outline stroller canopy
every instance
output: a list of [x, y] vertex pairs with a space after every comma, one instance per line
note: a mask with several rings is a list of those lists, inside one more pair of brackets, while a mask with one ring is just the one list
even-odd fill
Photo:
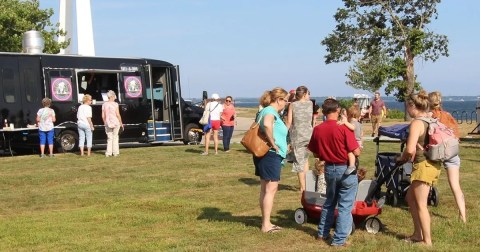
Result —
[[386, 136], [392, 138], [399, 139], [403, 141], [407, 140], [408, 136], [409, 124], [394, 124], [396, 125], [388, 126], [380, 126], [379, 129], [379, 136]]

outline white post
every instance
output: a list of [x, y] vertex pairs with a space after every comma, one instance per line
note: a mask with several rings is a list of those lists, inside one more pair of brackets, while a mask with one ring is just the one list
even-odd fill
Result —
[[[59, 36], [58, 38], [58, 42], [64, 42], [68, 40], [69, 39], [72, 41], [72, 31], [73, 31], [72, 26], [72, 0], [60, 0], [59, 22], [60, 24], [59, 28], [67, 32], [67, 36]], [[69, 46], [68, 47], [64, 49], [60, 49], [59, 55], [60, 54], [71, 54], [72, 52], [72, 42], [71, 42]]]
[[91, 10], [90, 0], [77, 0], [76, 3], [77, 28], [78, 53], [80, 55], [90, 56], [94, 56], [95, 52], [93, 34]]

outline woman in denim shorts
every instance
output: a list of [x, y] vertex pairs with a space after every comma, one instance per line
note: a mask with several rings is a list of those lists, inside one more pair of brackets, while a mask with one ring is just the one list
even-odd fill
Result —
[[257, 157], [253, 156], [253, 160], [255, 167], [255, 175], [259, 176], [261, 184], [259, 199], [260, 207], [262, 214], [262, 220], [261, 231], [265, 233], [273, 233], [281, 230], [280, 227], [271, 223], [270, 218], [273, 207], [274, 198], [278, 188], [282, 164], [282, 160], [285, 158], [287, 149], [287, 139], [288, 129], [281, 118], [279, 112], [283, 110], [288, 102], [288, 92], [281, 88], [274, 88], [273, 90], [265, 92], [259, 100], [263, 108], [258, 114], [256, 121], [259, 122], [261, 131], [265, 134], [268, 143], [271, 148], [264, 157]]

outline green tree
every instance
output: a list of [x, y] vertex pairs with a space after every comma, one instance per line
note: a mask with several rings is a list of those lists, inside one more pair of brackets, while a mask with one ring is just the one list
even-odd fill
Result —
[[56, 40], [56, 36], [65, 35], [64, 31], [59, 29], [59, 23], [53, 25], [50, 19], [54, 12], [51, 8], [43, 10], [39, 8], [39, 0], [27, 0], [23, 1], [19, 0], [0, 0], [0, 51], [9, 52], [22, 52], [22, 37], [24, 32], [31, 30], [41, 31], [45, 42], [45, 47], [44, 52], [54, 54], [59, 52], [61, 48], [65, 48], [69, 45], [70, 40], [59, 44]]
[[438, 17], [436, 6], [441, 0], [343, 0], [344, 7], [338, 9], [334, 17], [337, 23], [335, 30], [324, 39], [321, 43], [327, 47], [326, 63], [354, 62], [354, 66], [349, 69], [347, 84], [357, 88], [374, 91], [386, 84], [385, 93], [394, 95], [401, 101], [421, 85], [415, 81], [414, 60], [420, 58], [426, 61], [435, 61], [441, 56], [448, 56], [448, 40], [446, 36], [433, 33], [427, 29], [426, 25], [430, 24], [432, 20]]

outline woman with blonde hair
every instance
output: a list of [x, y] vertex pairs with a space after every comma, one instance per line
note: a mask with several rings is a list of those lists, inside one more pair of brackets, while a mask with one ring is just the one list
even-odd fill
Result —
[[79, 143], [80, 155], [84, 157], [84, 145], [86, 139], [87, 145], [87, 156], [91, 156], [92, 140], [92, 136], [94, 128], [92, 121], [92, 109], [90, 105], [92, 103], [92, 99], [91, 95], [87, 94], [83, 96], [82, 103], [79, 107], [77, 113], [77, 117], [78, 121], [77, 122], [79, 137]]
[[407, 191], [406, 198], [413, 221], [414, 226], [414, 230], [413, 234], [404, 240], [408, 242], [419, 242], [428, 246], [432, 246], [431, 231], [431, 218], [427, 206], [428, 196], [432, 185], [437, 182], [440, 172], [440, 163], [435, 161], [430, 160], [424, 155], [422, 146], [424, 146], [428, 137], [428, 123], [421, 119], [428, 117], [429, 105], [429, 101], [427, 93], [422, 89], [418, 94], [412, 94], [406, 99], [407, 106], [406, 110], [413, 119], [410, 124], [409, 131], [406, 147], [399, 160], [402, 163], [409, 161], [413, 161], [413, 166], [411, 176], [411, 184]]
[[[460, 165], [460, 159], [458, 155], [450, 159], [443, 162], [443, 165], [447, 172], [448, 181], [456, 202], [457, 206], [459, 210], [459, 216], [462, 221], [466, 224], [466, 211], [464, 195], [461, 188], [460, 183], [460, 177], [459, 173]], [[437, 119], [448, 127], [452, 129], [456, 137], [459, 138], [459, 132], [458, 125], [453, 117], [447, 111], [443, 111], [441, 105], [442, 99], [441, 92], [435, 91], [428, 94], [431, 108], [432, 117]]]
[[107, 148], [105, 153], [106, 157], [114, 156], [115, 157], [119, 155], [119, 136], [120, 126], [124, 131], [124, 126], [122, 120], [119, 110], [119, 103], [115, 102], [116, 96], [115, 92], [110, 89], [107, 93], [108, 101], [102, 104], [102, 118], [105, 126], [105, 130], [107, 135]]
[[260, 100], [260, 104], [263, 108], [258, 114], [256, 120], [260, 125], [260, 129], [265, 135], [269, 145], [271, 148], [264, 157], [257, 157], [253, 156], [253, 160], [255, 167], [255, 175], [260, 177], [261, 183], [259, 202], [262, 214], [262, 222], [261, 231], [265, 233], [272, 233], [281, 230], [281, 228], [271, 223], [270, 218], [275, 195], [277, 191], [280, 177], [282, 162], [286, 155], [287, 151], [287, 139], [288, 129], [284, 123], [279, 113], [284, 109], [288, 102], [288, 92], [282, 88], [277, 87], [270, 91], [265, 91]]
[[307, 147], [311, 137], [313, 129], [312, 123], [313, 115], [313, 104], [310, 98], [310, 92], [306, 86], [299, 86], [295, 91], [295, 100], [288, 106], [288, 110], [286, 124], [290, 132], [290, 139], [292, 150], [293, 163], [292, 172], [296, 172], [298, 176], [301, 192], [305, 191], [306, 186], [305, 183], [305, 175], [309, 168], [309, 164], [308, 160], [309, 154]]

